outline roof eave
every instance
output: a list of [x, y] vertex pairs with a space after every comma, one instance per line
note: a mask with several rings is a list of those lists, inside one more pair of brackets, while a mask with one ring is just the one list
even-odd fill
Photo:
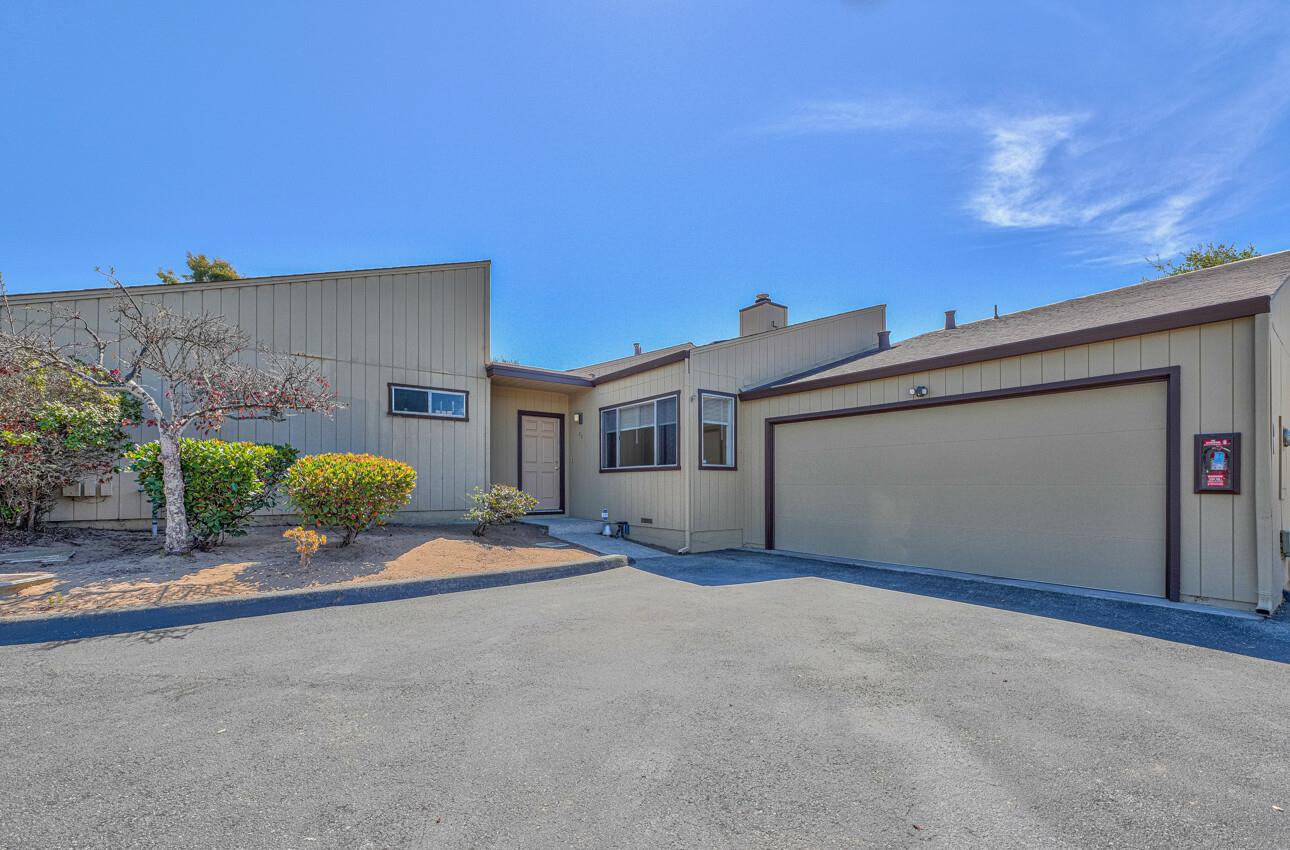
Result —
[[851, 384], [925, 371], [1085, 344], [1262, 314], [1270, 311], [1271, 296], [1263, 295], [1229, 302], [1133, 320], [974, 349], [808, 380], [753, 389], [740, 393], [740, 399], [746, 401]]

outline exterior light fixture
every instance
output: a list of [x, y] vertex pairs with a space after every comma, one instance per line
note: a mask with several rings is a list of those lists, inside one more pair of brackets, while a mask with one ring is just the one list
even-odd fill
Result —
[[583, 416], [582, 412], [574, 412], [572, 416], [574, 423], [578, 424], [582, 424], [583, 420]]

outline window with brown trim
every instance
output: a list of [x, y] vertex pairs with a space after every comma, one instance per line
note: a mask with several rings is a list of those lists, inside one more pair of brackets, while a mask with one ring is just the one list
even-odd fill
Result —
[[700, 390], [698, 395], [700, 435], [700, 468], [733, 469], [736, 464], [736, 414], [735, 407], [736, 399], [734, 395], [710, 391]]
[[600, 409], [601, 450], [601, 471], [643, 470], [661, 468], [674, 468], [678, 466], [677, 420], [679, 393], [666, 396]]
[[464, 391], [406, 385], [389, 384], [389, 411], [392, 415], [463, 420], [468, 419], [468, 392]]

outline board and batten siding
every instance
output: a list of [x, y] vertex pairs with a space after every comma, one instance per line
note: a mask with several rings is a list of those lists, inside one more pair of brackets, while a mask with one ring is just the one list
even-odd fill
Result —
[[[136, 297], [172, 310], [223, 317], [273, 349], [310, 358], [332, 384], [345, 407], [332, 418], [314, 414], [295, 415], [282, 422], [228, 421], [216, 436], [223, 439], [292, 444], [304, 454], [328, 452], [366, 452], [403, 460], [417, 469], [418, 483], [403, 519], [457, 519], [467, 506], [466, 492], [488, 483], [490, 410], [488, 379], [484, 373], [489, 354], [489, 262], [455, 264], [133, 288]], [[61, 500], [50, 519], [108, 525], [133, 524], [149, 519], [152, 511], [128, 471], [111, 483], [111, 496]], [[400, 383], [469, 391], [468, 422], [388, 416], [388, 383]], [[74, 307], [100, 330], [112, 333], [114, 292], [108, 290], [24, 295], [11, 299], [34, 318], [54, 307]], [[148, 429], [135, 429], [132, 438], [138, 442], [156, 438]]]
[[[906, 401], [911, 386], [926, 385], [932, 398], [1002, 388], [1024, 386], [1168, 366], [1180, 366], [1181, 420], [1181, 596], [1187, 600], [1250, 608], [1259, 602], [1255, 475], [1243, 475], [1241, 494], [1193, 494], [1192, 434], [1204, 432], [1240, 432], [1253, 442], [1256, 428], [1256, 324], [1267, 317], [1254, 317], [1219, 322], [876, 380], [740, 402], [740, 452], [745, 546], [764, 546], [764, 420], [778, 416]], [[1253, 472], [1252, 452], [1244, 457], [1245, 470]]]
[[519, 448], [519, 411], [529, 411], [564, 415], [564, 450], [566, 461], [560, 475], [565, 476], [566, 501], [568, 497], [569, 455], [570, 399], [566, 394], [493, 384], [491, 391], [491, 482], [520, 487], [518, 466]]
[[885, 307], [875, 306], [698, 348], [692, 351], [689, 362], [689, 388], [685, 428], [693, 437], [684, 461], [692, 470], [689, 479], [692, 519], [691, 550], [697, 552], [742, 546], [744, 539], [744, 461], [745, 457], [742, 402], [736, 402], [737, 470], [698, 469], [699, 434], [697, 394], [702, 389], [736, 394], [742, 389], [799, 373], [877, 346], [877, 333], [885, 327]]
[[[687, 412], [693, 410], [686, 403], [686, 360], [631, 376], [607, 382], [570, 398], [570, 411], [583, 413], [583, 424], [567, 422], [569, 447], [569, 507], [573, 517], [598, 518], [602, 509], [609, 510], [611, 519], [631, 522], [631, 536], [643, 542], [675, 550], [685, 546], [687, 526], [684, 483], [694, 442], [693, 428], [686, 428]], [[681, 469], [613, 472], [600, 472], [599, 451], [600, 438], [599, 409], [673, 392], [681, 393], [681, 402], [678, 406], [678, 457], [682, 460]], [[641, 518], [651, 519], [653, 523], [641, 524]]]

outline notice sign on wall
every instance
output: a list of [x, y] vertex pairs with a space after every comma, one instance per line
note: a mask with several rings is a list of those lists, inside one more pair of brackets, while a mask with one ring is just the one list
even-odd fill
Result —
[[1240, 433], [1223, 433], [1219, 434], [1198, 434], [1195, 438], [1195, 493], [1239, 493]]

